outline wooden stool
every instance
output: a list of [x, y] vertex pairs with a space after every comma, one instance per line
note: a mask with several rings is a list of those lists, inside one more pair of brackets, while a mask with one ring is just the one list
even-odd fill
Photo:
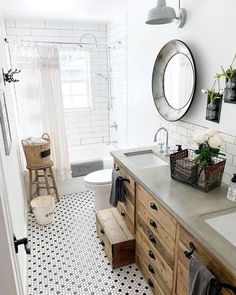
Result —
[[[42, 189], [46, 189], [48, 195], [52, 195], [55, 194], [57, 202], [58, 201], [60, 201], [55, 179], [52, 167], [53, 163], [52, 162], [48, 165], [43, 167], [32, 168], [34, 167], [26, 167], [29, 171], [29, 204], [33, 198], [40, 195], [40, 190]], [[33, 193], [33, 187], [35, 185], [36, 189]], [[40, 180], [40, 178], [44, 178], [44, 180]], [[34, 174], [36, 175], [34, 177], [33, 173]]]

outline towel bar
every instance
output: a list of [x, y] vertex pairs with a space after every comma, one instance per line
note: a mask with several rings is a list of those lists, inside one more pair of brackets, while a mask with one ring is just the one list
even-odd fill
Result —
[[[236, 293], [236, 287], [233, 286], [229, 284], [223, 283], [219, 281], [216, 280], [215, 282], [217, 289], [218, 287], [220, 292], [222, 288], [225, 289], [231, 290], [235, 295]], [[194, 244], [191, 241], [189, 244], [190, 251], [184, 251], [185, 256], [189, 259], [191, 259], [194, 252], [196, 248]]]

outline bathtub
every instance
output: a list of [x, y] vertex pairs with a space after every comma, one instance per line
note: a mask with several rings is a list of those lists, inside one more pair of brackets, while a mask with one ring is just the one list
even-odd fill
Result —
[[95, 160], [103, 160], [104, 165], [104, 169], [111, 168], [113, 168], [113, 160], [110, 154], [111, 150], [118, 150], [116, 149], [118, 148], [113, 145], [108, 145], [106, 143], [102, 144], [98, 144], [84, 145], [73, 147], [69, 147], [69, 151], [70, 163], [74, 163], [90, 161]]

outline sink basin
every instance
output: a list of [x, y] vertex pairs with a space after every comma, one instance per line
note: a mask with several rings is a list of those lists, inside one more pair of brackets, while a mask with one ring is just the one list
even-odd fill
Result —
[[232, 212], [234, 213], [230, 213], [219, 216], [206, 219], [205, 220], [206, 223], [208, 224], [226, 239], [230, 242], [235, 246], [236, 246], [236, 229], [235, 225], [236, 221], [236, 212]]
[[168, 165], [167, 163], [154, 154], [152, 150], [146, 150], [142, 151], [125, 153], [125, 157], [126, 156], [134, 163], [140, 168], [150, 168], [159, 166], [163, 166]]

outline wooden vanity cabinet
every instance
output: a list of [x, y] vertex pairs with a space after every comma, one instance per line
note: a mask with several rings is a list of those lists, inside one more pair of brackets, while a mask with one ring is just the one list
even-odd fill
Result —
[[[201, 261], [203, 265], [207, 266], [208, 268], [215, 276], [219, 281], [233, 285], [236, 285], [236, 280], [235, 276], [228, 271], [223, 264], [218, 261], [212, 254], [183, 228], [180, 226], [178, 226], [177, 256], [176, 275], [176, 295], [188, 295], [188, 284], [189, 282], [188, 277], [190, 260], [185, 256], [184, 251], [191, 251], [190, 247], [190, 243], [194, 243], [193, 244], [195, 248], [194, 255], [196, 257]], [[225, 295], [228, 294], [234, 294], [230, 291], [222, 288], [221, 294]]]
[[[191, 251], [190, 247], [190, 243], [194, 243], [195, 249], [194, 254], [221, 282], [236, 286], [236, 277], [221, 263], [194, 237], [156, 200], [153, 196], [129, 175], [125, 168], [115, 163], [114, 167], [119, 170], [121, 176], [129, 181], [125, 182], [126, 196], [126, 203], [119, 203], [116, 209], [130, 231], [134, 235], [136, 244], [135, 249], [135, 260], [139, 268], [142, 272], [154, 295], [188, 295], [189, 260], [184, 253], [186, 251]], [[222, 288], [221, 295], [227, 295], [234, 294], [230, 291]]]

